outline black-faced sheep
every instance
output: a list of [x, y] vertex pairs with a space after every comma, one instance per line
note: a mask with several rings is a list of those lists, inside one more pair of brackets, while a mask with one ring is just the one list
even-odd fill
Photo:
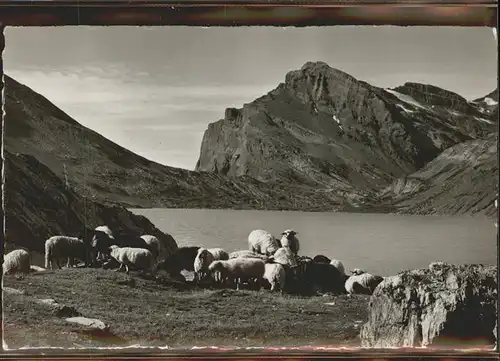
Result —
[[110, 256], [118, 262], [120, 263], [120, 267], [116, 271], [120, 271], [124, 265], [127, 272], [125, 273], [129, 274], [130, 267], [140, 270], [144, 272], [148, 272], [154, 277], [156, 273], [156, 269], [155, 260], [153, 254], [149, 250], [145, 249], [136, 248], [128, 247], [119, 247], [115, 245], [111, 245], [109, 251]]
[[209, 266], [209, 270], [211, 273], [220, 272], [223, 278], [228, 280], [231, 283], [236, 282], [236, 289], [239, 290], [242, 283], [252, 280], [258, 280], [258, 283], [263, 278], [265, 270], [265, 262], [259, 259], [245, 258], [236, 258], [234, 259], [230, 259], [226, 261], [215, 261]]
[[354, 269], [351, 276], [345, 281], [345, 289], [348, 294], [364, 294], [371, 295], [377, 286], [383, 281], [383, 277], [370, 274], [358, 269]]
[[20, 273], [21, 274], [28, 274], [30, 271], [30, 267], [31, 259], [29, 252], [23, 249], [18, 249], [10, 252], [4, 256], [3, 269], [3, 273], [4, 275]]
[[60, 260], [62, 258], [67, 259], [67, 267], [73, 266], [75, 258], [85, 262], [85, 266], [89, 266], [91, 263], [91, 253], [90, 244], [81, 239], [75, 237], [61, 236], [53, 236], [46, 240], [45, 245], [45, 269], [54, 269], [54, 261], [59, 269], [61, 269]]
[[268, 259], [268, 256], [263, 255], [261, 254], [246, 250], [239, 250], [241, 251], [236, 251], [229, 254], [229, 259], [242, 258], [254, 258], [264, 260], [264, 261]]
[[280, 264], [274, 264], [265, 264], [265, 270], [263, 278], [270, 284], [270, 288], [271, 292], [277, 291], [281, 291], [282, 294], [285, 286], [286, 276], [286, 272], [284, 267]]
[[269, 256], [275, 253], [280, 247], [279, 242], [272, 235], [272, 234], [264, 230], [254, 230], [249, 234], [248, 239], [249, 250], [253, 252]]
[[300, 243], [297, 237], [296, 236], [298, 233], [293, 230], [284, 230], [286, 231], [282, 232], [282, 237], [280, 241], [281, 247], [289, 247], [294, 254], [297, 255], [300, 249]]
[[[193, 267], [194, 269], [194, 283], [198, 283], [206, 277], [208, 273], [208, 269], [211, 263], [215, 261], [213, 254], [204, 248], [200, 248], [195, 258]], [[219, 277], [214, 277], [217, 279]]]

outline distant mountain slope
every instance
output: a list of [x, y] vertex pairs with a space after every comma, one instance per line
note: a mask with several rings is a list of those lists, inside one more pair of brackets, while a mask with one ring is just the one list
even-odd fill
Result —
[[44, 240], [53, 235], [69, 235], [89, 238], [93, 229], [101, 224], [107, 224], [117, 233], [124, 231], [135, 235], [150, 234], [165, 240], [172, 250], [178, 248], [175, 240], [170, 236], [161, 232], [143, 216], [135, 215], [121, 207], [111, 207], [79, 196], [73, 190], [66, 188], [62, 181], [47, 167], [30, 155], [22, 154], [14, 154], [5, 149], [5, 170], [6, 174], [5, 193], [5, 216], [7, 249], [17, 246], [22, 246], [34, 251], [44, 253]]
[[469, 141], [456, 145], [446, 150], [420, 170], [395, 182], [380, 192], [380, 199], [390, 208], [402, 213], [421, 214], [483, 214], [491, 216], [496, 214], [494, 203], [498, 193], [498, 182], [499, 178], [497, 157], [498, 135], [492, 135], [485, 139]]
[[266, 182], [299, 184], [321, 189], [329, 189], [338, 192], [369, 195], [400, 177], [414, 172], [424, 166], [449, 147], [462, 142], [482, 137], [496, 130], [496, 125], [479, 106], [468, 102], [457, 94], [428, 85], [409, 83], [394, 89], [381, 89], [359, 80], [322, 62], [308, 62], [299, 70], [288, 72], [284, 82], [272, 91], [239, 109], [226, 109], [225, 118], [209, 125], [204, 135], [196, 170], [216, 173], [236, 177], [247, 175]]
[[77, 194], [104, 204], [113, 204], [134, 207], [254, 208], [259, 209], [293, 209], [328, 210], [337, 209], [343, 198], [334, 194], [328, 195], [285, 185], [270, 186], [249, 178], [234, 180], [215, 174], [201, 173], [160, 165], [135, 154], [81, 125], [41, 95], [5, 75], [6, 89], [6, 114], [5, 149], [12, 153], [20, 153], [30, 155], [46, 166], [60, 179], [67, 183]]

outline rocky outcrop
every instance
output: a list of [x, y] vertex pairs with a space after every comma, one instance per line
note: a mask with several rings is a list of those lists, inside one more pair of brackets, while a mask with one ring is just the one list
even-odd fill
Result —
[[162, 232], [144, 217], [136, 215], [121, 207], [115, 206], [107, 206], [93, 200], [80, 196], [69, 187], [65, 186], [60, 178], [55, 175], [51, 170], [32, 156], [24, 154], [13, 154], [4, 149], [6, 178], [5, 187], [5, 229], [6, 251], [15, 246], [21, 246], [42, 253], [44, 249], [44, 241], [51, 236], [59, 234], [79, 236], [88, 238], [92, 236], [92, 230], [99, 225], [106, 224], [118, 232], [125, 232], [136, 235], [149, 234], [156, 236], [169, 246], [170, 250], [175, 250], [177, 245], [174, 239], [168, 234]]
[[[313, 210], [331, 211], [350, 207], [350, 202], [345, 203], [345, 198], [333, 190], [306, 189], [300, 184], [291, 185], [283, 184], [274, 186], [262, 183], [250, 177], [232, 179], [213, 173], [202, 173], [164, 166], [146, 159], [123, 148], [80, 124], [41, 95], [5, 75], [6, 89], [5, 93], [6, 103], [5, 149], [12, 154], [20, 153], [33, 157], [47, 168], [58, 178], [62, 180], [63, 189], [68, 186], [80, 197], [88, 202], [94, 201], [107, 206], [159, 208], [219, 208], [242, 209]], [[60, 190], [50, 186], [55, 197]], [[51, 217], [47, 222], [56, 222]], [[35, 199], [44, 195], [34, 195]], [[355, 194], [350, 197], [356, 198]]]
[[361, 333], [362, 346], [375, 348], [417, 346], [442, 347], [454, 348], [479, 346], [492, 347], [496, 342], [494, 332], [497, 320], [497, 266], [467, 265], [455, 266], [438, 262], [430, 265], [428, 269], [401, 272], [397, 276], [388, 277], [375, 289], [369, 304], [369, 320], [362, 328]]
[[204, 135], [196, 170], [216, 173], [233, 177], [250, 176], [264, 182], [301, 184], [318, 189], [332, 189], [338, 194], [353, 194], [361, 197], [369, 195], [372, 191], [388, 185], [395, 179], [415, 172], [450, 146], [488, 134], [496, 129], [494, 124], [481, 118], [482, 114], [479, 109], [458, 95], [432, 86], [410, 83], [395, 89], [383, 89], [372, 86], [322, 62], [308, 62], [299, 70], [288, 72], [284, 82], [272, 91], [239, 109], [226, 109], [225, 118], [209, 125]]
[[381, 203], [399, 213], [424, 215], [429, 214], [482, 214], [490, 216], [497, 215], [494, 203], [498, 193], [498, 171], [497, 150], [498, 138], [496, 134], [484, 139], [465, 142], [449, 148], [424, 167], [416, 172], [397, 180], [381, 191], [378, 198]]

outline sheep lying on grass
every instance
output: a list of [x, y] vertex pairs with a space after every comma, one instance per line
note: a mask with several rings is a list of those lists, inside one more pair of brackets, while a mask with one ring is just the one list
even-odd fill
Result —
[[194, 261], [194, 283], [198, 283], [206, 277], [208, 273], [208, 269], [211, 263], [215, 261], [213, 254], [204, 248], [200, 248]]
[[223, 278], [228, 280], [231, 284], [236, 281], [236, 289], [239, 290], [242, 283], [251, 281], [252, 280], [257, 280], [260, 282], [264, 275], [265, 269], [265, 262], [259, 259], [245, 258], [237, 258], [233, 259], [230, 259], [226, 261], [215, 261], [210, 264], [209, 269], [210, 273], [220, 272]]
[[345, 284], [345, 288], [348, 294], [364, 294], [371, 295], [377, 286], [383, 281], [383, 277], [370, 274], [358, 269], [354, 269], [351, 276], [346, 280]]
[[253, 252], [269, 256], [275, 253], [279, 249], [280, 245], [278, 241], [272, 235], [272, 234], [264, 230], [254, 230], [249, 234], [248, 238], [249, 250]]
[[296, 238], [297, 233], [293, 230], [284, 230], [286, 231], [282, 232], [282, 237], [280, 241], [281, 245], [281, 247], [289, 247], [291, 250], [293, 254], [297, 255], [300, 249], [300, 243], [297, 237]]
[[30, 271], [30, 265], [31, 261], [29, 252], [23, 249], [17, 249], [19, 250], [14, 250], [10, 252], [4, 256], [3, 269], [3, 275], [14, 274], [18, 273], [21, 274], [28, 274]]
[[270, 290], [272, 292], [276, 290], [283, 293], [285, 284], [286, 272], [284, 267], [280, 264], [265, 264], [265, 270], [263, 278], [268, 282], [269, 282], [271, 286]]
[[128, 247], [119, 247], [115, 245], [111, 245], [109, 249], [109, 253], [111, 257], [120, 263], [120, 267], [115, 271], [120, 271], [124, 265], [128, 275], [131, 267], [145, 272], [149, 271], [149, 272], [154, 278], [156, 274], [156, 267], [153, 255], [149, 250], [145, 249], [136, 248]]
[[264, 261], [268, 259], [268, 256], [263, 255], [261, 254], [246, 250], [239, 250], [241, 251], [236, 251], [229, 254], [229, 259], [242, 258], [252, 258], [264, 260]]
[[74, 266], [74, 260], [77, 259], [82, 260], [86, 266], [90, 266], [90, 245], [81, 239], [75, 237], [61, 236], [53, 236], [46, 240], [45, 245], [45, 269], [54, 269], [54, 259], [58, 268], [61, 269], [60, 262], [61, 257], [67, 259], [67, 267]]

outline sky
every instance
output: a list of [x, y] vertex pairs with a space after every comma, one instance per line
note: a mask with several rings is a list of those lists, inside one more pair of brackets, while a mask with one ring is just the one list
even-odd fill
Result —
[[4, 72], [44, 96], [79, 122], [118, 144], [153, 161], [171, 166], [193, 170], [199, 155], [202, 137], [209, 124], [223, 118], [226, 107], [241, 107], [273, 89], [284, 80], [288, 71], [298, 69], [308, 61], [321, 61], [379, 87], [395, 87], [408, 81], [432, 84], [456, 92], [468, 99], [473, 99], [486, 95], [497, 87], [497, 45], [491, 28], [440, 27], [344, 26], [296, 28], [262, 27], [179, 27], [19, 27], [5, 29]]

